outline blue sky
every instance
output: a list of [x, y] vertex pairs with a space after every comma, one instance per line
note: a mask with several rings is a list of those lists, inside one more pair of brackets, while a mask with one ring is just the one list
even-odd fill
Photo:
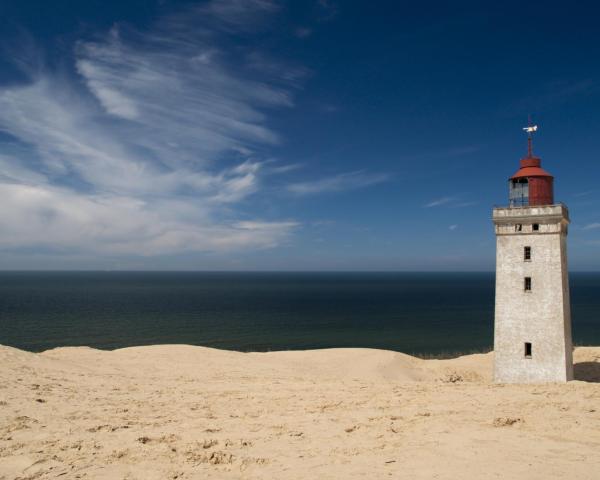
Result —
[[178, 1], [157, 0], [3, 1], [0, 8], [0, 269], [366, 270], [493, 270], [495, 243], [490, 217], [492, 205], [507, 202], [507, 181], [527, 149], [523, 130], [529, 113], [540, 127], [533, 149], [555, 178], [555, 197], [571, 208], [569, 255], [571, 270], [600, 270], [600, 115], [600, 31], [596, 23], [600, 7], [580, 1], [575, 8], [563, 2], [373, 2], [244, 0]]

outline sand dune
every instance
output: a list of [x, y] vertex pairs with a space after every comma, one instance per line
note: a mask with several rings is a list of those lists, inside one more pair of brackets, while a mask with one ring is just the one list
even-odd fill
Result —
[[577, 381], [561, 385], [495, 385], [490, 382], [492, 354], [466, 356], [449, 360], [422, 360], [395, 352], [365, 349], [339, 349], [291, 352], [243, 353], [180, 345], [127, 348], [110, 352], [84, 348], [61, 348], [37, 354], [0, 346], [0, 479], [71, 478], [141, 479], [192, 478], [379, 478], [456, 479], [473, 478], [542, 479], [557, 478], [600, 479], [600, 382], [600, 348], [582, 347], [575, 350]]

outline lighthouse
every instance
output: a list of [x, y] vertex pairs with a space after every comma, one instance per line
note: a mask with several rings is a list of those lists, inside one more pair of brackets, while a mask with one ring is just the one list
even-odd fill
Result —
[[554, 177], [541, 167], [541, 159], [533, 154], [532, 136], [538, 127], [530, 124], [525, 130], [528, 134], [528, 153], [520, 162], [520, 168], [509, 180], [509, 205], [492, 209], [496, 236], [496, 282], [494, 344], [494, 381], [502, 383], [564, 382], [573, 379], [572, 341], [566, 241], [568, 232], [569, 214], [566, 205], [554, 203], [553, 187]]

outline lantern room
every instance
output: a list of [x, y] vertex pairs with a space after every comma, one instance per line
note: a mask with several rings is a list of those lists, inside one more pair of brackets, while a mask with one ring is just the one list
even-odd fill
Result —
[[509, 180], [509, 198], [511, 207], [526, 206], [551, 205], [554, 203], [553, 194], [553, 176], [541, 168], [541, 162], [540, 158], [534, 157], [527, 157], [520, 160], [521, 167]]
[[537, 126], [530, 126], [524, 129], [528, 132], [528, 155], [520, 161], [520, 168], [509, 180], [509, 207], [550, 205], [554, 204], [553, 191], [553, 176], [541, 168], [541, 159], [533, 155], [532, 150], [532, 141], [531, 134], [537, 130]]

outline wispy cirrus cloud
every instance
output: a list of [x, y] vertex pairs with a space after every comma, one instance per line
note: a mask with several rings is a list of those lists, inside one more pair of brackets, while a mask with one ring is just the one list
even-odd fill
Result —
[[3, 199], [3, 212], [0, 218], [0, 227], [3, 232], [2, 247], [6, 249], [21, 248], [26, 245], [33, 247], [48, 247], [71, 254], [92, 251], [97, 254], [115, 255], [136, 253], [142, 255], [170, 254], [185, 251], [226, 251], [244, 248], [266, 248], [276, 245], [298, 224], [294, 222], [215, 222], [206, 217], [209, 212], [196, 208], [184, 200], [175, 199], [152, 202], [129, 196], [98, 194], [83, 196], [68, 190], [49, 186], [35, 186], [15, 184], [0, 184], [0, 193]]
[[[190, 13], [194, 15], [204, 16], [210, 18], [213, 27], [215, 26], [228, 32], [240, 32], [254, 31], [268, 19], [269, 15], [279, 10], [280, 8], [279, 4], [272, 0], [214, 0], [195, 7]], [[179, 21], [183, 24], [183, 31], [187, 30], [187, 24], [185, 18], [178, 16], [170, 19], [172, 22]]]
[[589, 223], [582, 227], [582, 230], [587, 230], [600, 229], [600, 223], [596, 222], [592, 223]]
[[445, 206], [451, 208], [462, 208], [478, 204], [477, 202], [471, 201], [463, 201], [460, 197], [456, 196], [446, 196], [444, 197], [440, 197], [432, 200], [423, 205], [424, 208], [429, 208]]
[[293, 183], [287, 186], [287, 190], [292, 193], [298, 195], [310, 195], [351, 190], [369, 187], [389, 180], [390, 175], [382, 173], [370, 173], [363, 171], [353, 171], [310, 181]]
[[[27, 70], [29, 82], [0, 89], [0, 130], [10, 137], [0, 157], [0, 193], [3, 198], [0, 220], [2, 249], [29, 246], [75, 249], [91, 253], [155, 255], [183, 251], [209, 251], [271, 247], [286, 238], [298, 224], [292, 220], [270, 221], [238, 214], [235, 205], [261, 190], [265, 162], [254, 153], [257, 149], [277, 144], [281, 138], [268, 124], [268, 111], [293, 106], [293, 90], [299, 86], [298, 67], [289, 66], [290, 75], [274, 75], [253, 69], [246, 52], [229, 51], [223, 38], [232, 33], [248, 35], [260, 28], [279, 7], [269, 0], [215, 0], [161, 18], [152, 29], [142, 32], [118, 25], [105, 35], [77, 43], [72, 59], [78, 77], [40, 68]], [[287, 66], [279, 61], [276, 71], [284, 72]], [[26, 66], [33, 62], [19, 61]]]
[[424, 205], [425, 208], [430, 208], [439, 206], [446, 205], [454, 201], [455, 201], [455, 197], [451, 197], [447, 196], [448, 197], [442, 197], [435, 199], [432, 200]]
[[573, 193], [573, 197], [583, 197], [591, 195], [597, 191], [595, 190], [587, 190], [585, 191]]

